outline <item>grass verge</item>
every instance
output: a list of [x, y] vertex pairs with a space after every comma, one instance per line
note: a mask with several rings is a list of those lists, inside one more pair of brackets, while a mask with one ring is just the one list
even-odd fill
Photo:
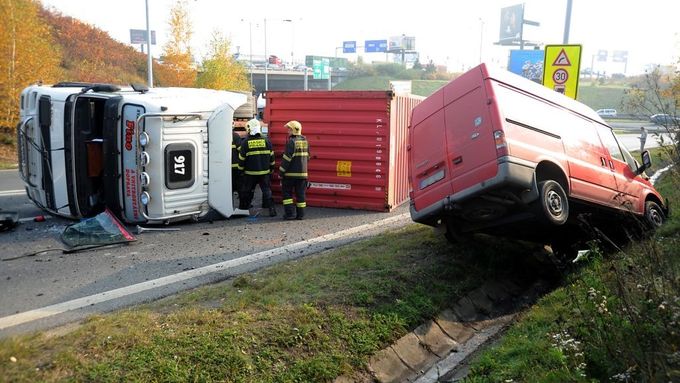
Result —
[[[606, 256], [596, 251], [585, 267], [567, 274], [563, 286], [543, 298], [514, 325], [499, 344], [482, 353], [472, 366], [466, 382], [580, 382], [603, 381], [626, 382], [661, 381], [680, 381], [680, 252], [680, 218], [676, 214], [651, 239], [635, 243], [618, 253]], [[657, 189], [670, 200], [672, 208], [680, 203], [680, 183], [678, 177], [671, 173], [658, 182]]]
[[219, 284], [198, 289], [148, 305], [110, 314], [91, 317], [75, 330], [65, 335], [51, 337], [41, 333], [0, 340], [0, 375], [9, 381], [27, 382], [42, 381], [142, 381], [185, 382], [189, 381], [278, 382], [312, 382], [329, 381], [342, 374], [366, 381], [371, 381], [365, 366], [369, 357], [488, 279], [533, 273], [525, 260], [527, 245], [490, 240], [466, 247], [456, 247], [447, 243], [441, 235], [424, 226], [412, 225], [404, 229], [303, 259], [278, 265]]

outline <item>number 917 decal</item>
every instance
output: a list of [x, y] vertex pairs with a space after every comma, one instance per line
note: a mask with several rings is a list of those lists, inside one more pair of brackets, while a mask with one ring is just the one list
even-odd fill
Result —
[[194, 165], [194, 149], [193, 145], [186, 143], [168, 144], [165, 149], [165, 184], [168, 189], [175, 189], [186, 188], [192, 186], [194, 182], [194, 173], [193, 169]]

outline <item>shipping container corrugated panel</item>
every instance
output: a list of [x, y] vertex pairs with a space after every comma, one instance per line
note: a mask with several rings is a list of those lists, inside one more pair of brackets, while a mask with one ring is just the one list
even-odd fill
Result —
[[[263, 120], [269, 125], [269, 133], [276, 155], [276, 166], [278, 170], [288, 133], [284, 125], [291, 120], [301, 121], [302, 133], [310, 143], [309, 175], [310, 187], [307, 192], [307, 205], [314, 206], [359, 209], [381, 211], [388, 211], [405, 202], [408, 196], [407, 151], [407, 131], [412, 109], [424, 98], [417, 96], [395, 96], [389, 91], [345, 91], [311, 92], [298, 91], [280, 92], [269, 91]], [[276, 201], [281, 201], [280, 187], [277, 172], [272, 185]]]

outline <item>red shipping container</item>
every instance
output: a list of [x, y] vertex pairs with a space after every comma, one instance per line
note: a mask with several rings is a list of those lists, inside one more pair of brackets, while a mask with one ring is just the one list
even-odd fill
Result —
[[[412, 95], [395, 95], [390, 91], [339, 91], [317, 92], [293, 91], [269, 91], [264, 116], [276, 156], [276, 166], [278, 170], [288, 133], [285, 124], [292, 119], [302, 123], [302, 133], [310, 143], [309, 177], [310, 187], [307, 192], [307, 206], [346, 208], [381, 211], [390, 211], [407, 200], [409, 191], [407, 161], [407, 131], [412, 109], [425, 98]], [[277, 171], [272, 185], [275, 201], [281, 202], [281, 190]]]

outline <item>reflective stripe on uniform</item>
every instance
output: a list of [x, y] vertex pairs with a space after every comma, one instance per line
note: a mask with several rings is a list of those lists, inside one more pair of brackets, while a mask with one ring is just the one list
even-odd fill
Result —
[[243, 157], [239, 152], [239, 158], [240, 160], [244, 160], [247, 158]]
[[290, 177], [308, 177], [308, 173], [293, 173], [287, 172], [286, 171], [285, 176]]
[[296, 206], [300, 208], [305, 208], [306, 206], [306, 202], [298, 202], [297, 204], [296, 202]]
[[247, 171], [247, 169], [244, 173], [247, 175], [265, 175], [270, 173], [270, 170], [254, 171]]
[[283, 159], [289, 161], [292, 159], [289, 157], [284, 153], [283, 155]]
[[283, 205], [286, 205], [293, 204], [293, 200], [292, 198], [290, 199], [284, 199], [282, 202]]
[[234, 168], [238, 168], [238, 164], [236, 163], [232, 163], [231, 167]]
[[247, 151], [246, 156], [257, 155], [270, 155], [272, 154], [271, 150], [263, 150], [261, 151], [254, 151], [248, 152]]
[[309, 155], [310, 154], [306, 152], [302, 153], [299, 153], [297, 152], [293, 154], [293, 157], [301, 157], [305, 156], [308, 157]]

